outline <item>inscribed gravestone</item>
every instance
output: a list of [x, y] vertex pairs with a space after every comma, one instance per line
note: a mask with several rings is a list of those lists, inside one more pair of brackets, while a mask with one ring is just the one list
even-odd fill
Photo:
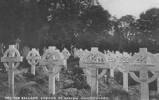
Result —
[[98, 96], [98, 69], [101, 68], [106, 68], [107, 65], [107, 67], [109, 66], [106, 61], [104, 54], [98, 51], [98, 48], [94, 48], [96, 47], [92, 48], [91, 47], [91, 51], [86, 53], [80, 58], [80, 67], [81, 67], [87, 71], [90, 77], [89, 79], [91, 80], [88, 80], [92, 82], [90, 82], [91, 90], [91, 96]]

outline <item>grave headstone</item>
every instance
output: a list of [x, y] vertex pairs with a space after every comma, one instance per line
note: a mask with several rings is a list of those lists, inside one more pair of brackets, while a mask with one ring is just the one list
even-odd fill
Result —
[[34, 48], [30, 51], [29, 52], [26, 58], [28, 62], [31, 66], [31, 74], [35, 75], [35, 72], [36, 66], [39, 62], [39, 61], [41, 58], [39, 52], [40, 51], [38, 51]]
[[131, 55], [125, 52], [121, 55], [119, 56], [118, 56], [117, 60], [118, 58], [117, 63], [118, 67], [117, 68], [119, 71], [123, 73], [123, 90], [124, 88], [127, 92], [128, 90], [128, 71], [126, 67], [128, 67], [123, 65], [129, 62], [128, 61], [131, 57]]
[[85, 69], [86, 73], [87, 71], [89, 75], [90, 76], [88, 81], [91, 83], [89, 83], [91, 88], [91, 96], [98, 96], [98, 69], [101, 68], [108, 68], [109, 66], [106, 61], [105, 55], [97, 50], [99, 49], [95, 47], [94, 47], [90, 49], [92, 50], [88, 52], [89, 51], [85, 51], [88, 53], [85, 53], [82, 57], [81, 55], [80, 62], [80, 67], [84, 69]]
[[19, 51], [16, 49], [15, 45], [9, 45], [9, 49], [6, 50], [3, 57], [1, 59], [1, 63], [2, 61], [5, 67], [6, 67], [8, 72], [8, 76], [9, 90], [9, 94], [13, 99], [14, 95], [14, 73], [17, 67], [19, 66], [20, 62], [22, 62], [22, 58], [23, 59], [20, 55]]
[[48, 74], [49, 78], [49, 93], [52, 95], [56, 94], [55, 93], [55, 80], [56, 76], [60, 71], [64, 62], [63, 63], [64, 58], [63, 56], [58, 49], [55, 48], [57, 47], [52, 47], [52, 46], [48, 48], [43, 55], [40, 62], [40, 65], [42, 65], [45, 72]]
[[[140, 88], [141, 96], [141, 100], [149, 100], [149, 83], [150, 83], [155, 80], [158, 76], [158, 74], [154, 74], [151, 78], [148, 76], [148, 71], [152, 71], [157, 72], [159, 71], [159, 63], [158, 61], [153, 54], [149, 53], [146, 48], [140, 48], [140, 49], [139, 53], [137, 53], [130, 59], [127, 67], [131, 77], [136, 81], [140, 83], [141, 89]], [[137, 74], [133, 73], [133, 71], [139, 71], [139, 77], [137, 76], [135, 75]]]

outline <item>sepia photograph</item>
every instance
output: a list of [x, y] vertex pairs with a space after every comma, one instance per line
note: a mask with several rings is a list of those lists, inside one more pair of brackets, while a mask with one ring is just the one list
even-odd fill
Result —
[[0, 100], [159, 100], [159, 0], [0, 0]]

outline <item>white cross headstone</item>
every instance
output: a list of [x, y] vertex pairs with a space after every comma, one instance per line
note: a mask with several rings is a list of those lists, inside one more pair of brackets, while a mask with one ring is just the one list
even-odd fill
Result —
[[128, 61], [131, 57], [131, 55], [125, 52], [124, 53], [117, 57], [117, 62], [115, 63], [119, 66], [116, 67], [119, 71], [123, 73], [123, 87], [127, 92], [128, 90], [128, 71], [126, 67], [128, 67], [124, 65], [129, 63], [128, 62]]
[[[158, 61], [153, 54], [149, 53], [146, 48], [141, 48], [139, 52], [140, 53], [135, 54], [129, 61], [127, 68], [128, 68], [127, 70], [129, 71], [132, 78], [136, 81], [140, 83], [141, 89], [141, 100], [149, 100], [149, 83], [153, 81], [157, 78], [158, 75], [156, 73], [153, 77], [149, 78], [148, 75], [148, 71], [159, 71], [159, 63]], [[132, 71], [139, 71], [139, 77], [135, 75]], [[149, 61], [151, 58], [151, 62]]]
[[40, 51], [37, 51], [34, 47], [28, 54], [26, 58], [28, 62], [31, 66], [31, 74], [35, 75], [35, 72], [36, 66], [39, 62], [39, 61], [41, 58], [39, 52]]
[[88, 73], [85, 73], [90, 75], [88, 76], [90, 76], [88, 81], [90, 86], [91, 86], [91, 96], [98, 96], [98, 69], [101, 68], [106, 68], [107, 65], [107, 67], [109, 66], [106, 61], [105, 55], [97, 50], [99, 49], [95, 47], [91, 48], [91, 51], [86, 51], [87, 53], [84, 54], [80, 59], [80, 67], [81, 67], [86, 70], [84, 71]]
[[14, 97], [14, 72], [19, 65], [21, 61], [22, 63], [22, 57], [21, 57], [19, 52], [15, 47], [15, 45], [9, 45], [9, 50], [8, 48], [4, 54], [5, 55], [1, 58], [1, 62], [3, 62], [5, 67], [7, 68], [8, 74], [9, 90], [10, 88], [9, 93], [11, 97]]
[[55, 93], [55, 80], [56, 76], [60, 71], [62, 67], [60, 66], [63, 65], [63, 61], [64, 57], [63, 56], [58, 49], [55, 48], [57, 47], [49, 47], [45, 52], [42, 57], [40, 63], [40, 65], [42, 65], [45, 72], [48, 74], [49, 78], [49, 93], [52, 95], [56, 94]]

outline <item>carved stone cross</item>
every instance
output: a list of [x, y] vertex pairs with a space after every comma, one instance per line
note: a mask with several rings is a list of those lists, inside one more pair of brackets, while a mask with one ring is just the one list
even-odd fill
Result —
[[[159, 63], [158, 61], [153, 54], [149, 53], [146, 48], [141, 48], [139, 52], [140, 53], [135, 54], [129, 61], [128, 67], [127, 68], [129, 69], [127, 69], [130, 73], [130, 74], [133, 79], [141, 84], [141, 100], [149, 100], [149, 83], [155, 80], [158, 76], [158, 74], [154, 74], [150, 79], [148, 76], [148, 71], [152, 71], [154, 72], [159, 71]], [[139, 71], [139, 77], [137, 76], [132, 72], [130, 71]]]
[[67, 60], [70, 56], [71, 54], [69, 52], [65, 47], [62, 52], [62, 53], [64, 56], [64, 64], [67, 70]]
[[125, 52], [119, 57], [118, 56], [117, 65], [118, 65], [117, 69], [121, 72], [123, 73], [123, 90], [124, 88], [127, 92], [128, 90], [128, 73], [127, 66], [124, 65], [127, 64], [129, 59], [131, 58], [131, 54], [129, 54]]
[[63, 56], [60, 52], [59, 50], [54, 47], [49, 47], [45, 52], [42, 57], [40, 63], [40, 65], [42, 65], [45, 72], [48, 74], [49, 78], [49, 93], [52, 95], [56, 94], [55, 93], [55, 79], [57, 74], [58, 74], [62, 67], [60, 66], [63, 65], [63, 61], [64, 57]]
[[88, 74], [89, 77], [86, 77], [90, 80], [87, 80], [87, 81], [91, 87], [91, 96], [96, 97], [94, 96], [98, 96], [98, 77], [99, 79], [98, 73], [98, 69], [101, 68], [105, 68], [109, 66], [106, 62], [106, 59], [104, 54], [98, 51], [98, 48], [94, 48], [96, 47], [92, 48], [90, 52], [86, 51], [84, 52], [88, 52], [83, 54], [85, 55], [81, 56], [80, 61], [80, 68], [81, 66], [84, 70], [85, 68], [85, 73]]
[[37, 64], [38, 64], [40, 59], [41, 59], [39, 52], [34, 48], [28, 53], [28, 54], [26, 58], [28, 62], [31, 66], [31, 74], [35, 75], [35, 69], [37, 68], [35, 68]]
[[9, 50], [8, 48], [4, 54], [5, 55], [1, 58], [1, 62], [3, 62], [3, 63], [6, 68], [8, 72], [8, 76], [9, 88], [9, 93], [11, 97], [14, 97], [14, 72], [19, 65], [23, 58], [21, 57], [19, 52], [15, 47], [15, 45], [9, 45]]

